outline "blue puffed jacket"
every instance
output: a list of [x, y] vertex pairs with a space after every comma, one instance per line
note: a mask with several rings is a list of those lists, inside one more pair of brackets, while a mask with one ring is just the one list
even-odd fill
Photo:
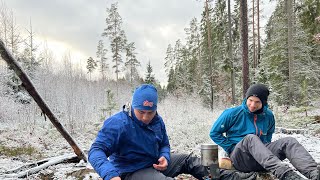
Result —
[[[237, 143], [241, 141], [247, 134], [255, 134], [260, 137], [260, 138], [263, 143], [267, 143], [271, 142], [272, 136], [275, 130], [275, 120], [272, 111], [268, 109], [268, 105], [265, 105], [262, 113], [258, 114], [253, 114], [255, 113], [250, 112], [246, 104], [246, 99], [244, 99], [241, 105], [233, 108], [226, 109], [215, 122], [212, 127], [210, 132], [210, 136], [213, 141], [220, 146], [229, 154], [231, 153]], [[222, 134], [225, 133], [225, 135]]]
[[141, 169], [146, 168], [158, 163], [158, 159], [162, 156], [166, 158], [169, 164], [170, 158], [170, 146], [164, 123], [161, 117], [157, 113], [151, 122], [147, 125], [137, 119], [134, 114], [132, 108], [130, 113], [124, 110], [108, 118], [104, 123], [89, 151], [88, 159], [95, 170], [104, 180], [108, 180], [114, 177], [120, 176], [123, 173], [133, 172]]

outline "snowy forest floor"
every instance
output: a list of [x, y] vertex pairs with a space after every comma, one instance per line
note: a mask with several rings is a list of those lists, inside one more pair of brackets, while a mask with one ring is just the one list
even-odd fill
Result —
[[[47, 158], [73, 153], [73, 151], [67, 142], [51, 124], [49, 120], [45, 121], [44, 118], [39, 116], [32, 124], [28, 123], [12, 123], [4, 121], [0, 119], [0, 176], [7, 171], [23, 165]], [[200, 145], [206, 143], [212, 143], [208, 135], [212, 124], [223, 110], [217, 110], [213, 111], [207, 110], [202, 107], [200, 102], [196, 102], [192, 100], [175, 100], [175, 102], [180, 101], [180, 106], [176, 106], [172, 99], [162, 101], [159, 106], [159, 114], [164, 118], [173, 152], [189, 153], [192, 152], [200, 157]], [[291, 109], [284, 111], [279, 107], [273, 109], [277, 120], [277, 131], [273, 138], [273, 140], [288, 136], [295, 137], [310, 153], [319, 164], [320, 161], [320, 126], [319, 122], [320, 111], [315, 109], [308, 109], [308, 112], [303, 109]], [[92, 170], [88, 170], [91, 165], [82, 162], [78, 163], [64, 163], [51, 166], [43, 170], [38, 173], [29, 175], [24, 179], [99, 179], [99, 176]], [[86, 124], [76, 125], [71, 131], [69, 126], [69, 131], [82, 149], [87, 152], [90, 146], [102, 124], [102, 121], [95, 121]], [[284, 133], [283, 128], [290, 129], [298, 129], [290, 134]], [[179, 176], [179, 179], [194, 179], [189, 176]]]

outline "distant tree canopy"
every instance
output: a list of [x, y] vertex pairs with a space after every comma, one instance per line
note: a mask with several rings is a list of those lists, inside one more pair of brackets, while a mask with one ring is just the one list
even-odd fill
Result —
[[[294, 105], [310, 105], [315, 100], [319, 100], [320, 88], [320, 44], [315, 42], [315, 35], [320, 32], [320, 24], [315, 20], [320, 11], [320, 2], [316, 0], [301, 1], [286, 1], [282, 0], [277, 2], [276, 8], [269, 19], [265, 27], [266, 38], [264, 39], [259, 35], [260, 27], [259, 21], [264, 17], [259, 16], [264, 9], [258, 9], [263, 1], [254, 1], [253, 5], [248, 4], [248, 15], [249, 35], [248, 39], [249, 47], [248, 51], [249, 63], [249, 74], [250, 84], [259, 82], [268, 85], [271, 90], [271, 100], [279, 104]], [[180, 40], [177, 40], [174, 46], [168, 45], [165, 58], [165, 69], [168, 76], [168, 81], [167, 90], [172, 93], [179, 91], [190, 93], [199, 93], [205, 103], [210, 103], [210, 76], [214, 77], [213, 84], [214, 100], [216, 104], [230, 104], [232, 100], [231, 94], [233, 86], [235, 87], [235, 93], [238, 104], [242, 99], [242, 74], [243, 64], [241, 60], [243, 52], [240, 41], [240, 1], [235, 1], [230, 17], [231, 26], [228, 26], [228, 14], [227, 1], [214, 1], [215, 4], [209, 4], [208, 10], [204, 9], [200, 21], [194, 18], [190, 21], [190, 25], [186, 29], [186, 43], [182, 44]], [[210, 27], [210, 37], [212, 57], [212, 71], [209, 70], [208, 43], [208, 24], [206, 14], [209, 11]], [[232, 55], [229, 53], [230, 47]]]
[[[178, 39], [172, 44], [168, 44], [164, 60], [165, 71], [168, 77], [166, 89], [169, 93], [177, 95], [183, 93], [200, 95], [205, 105], [229, 105], [242, 102], [245, 87], [243, 86], [245, 78], [242, 72], [244, 68], [244, 40], [248, 41], [248, 57], [249, 77], [250, 84], [259, 82], [268, 85], [272, 93], [270, 99], [279, 104], [302, 106], [310, 105], [320, 97], [320, 45], [319, 41], [320, 25], [319, 21], [320, 5], [319, 0], [302, 0], [288, 1], [282, 0], [276, 1], [276, 7], [263, 29], [259, 23], [264, 18], [260, 15], [265, 10], [259, 8], [263, 1], [253, 1], [247, 4], [248, 14], [247, 19], [243, 20], [240, 1], [236, 0], [230, 8], [230, 0], [222, 0], [220, 1], [205, 1], [203, 10], [200, 19], [192, 18], [189, 24], [185, 29], [185, 40]], [[117, 98], [120, 91], [118, 82], [126, 81], [132, 88], [137, 84], [144, 82], [155, 84], [160, 87], [150, 62], [147, 65], [145, 74], [140, 76], [138, 72], [141, 60], [137, 58], [137, 48], [135, 42], [128, 41], [126, 34], [122, 26], [123, 20], [118, 11], [118, 4], [115, 3], [106, 8], [105, 26], [101, 33], [102, 39], [97, 42], [96, 57], [92, 56], [82, 60], [86, 63], [87, 73], [82, 74], [81, 69], [72, 63], [70, 54], [60, 57], [65, 64], [58, 72], [69, 78], [70, 83], [83, 76], [91, 78], [94, 74], [105, 81], [115, 82], [117, 90], [113, 90]], [[30, 27], [26, 30], [27, 37], [22, 37], [21, 32], [15, 22], [11, 11], [2, 5], [0, 16], [0, 37], [13, 55], [21, 64], [34, 81], [40, 75], [46, 78], [42, 83], [47, 85], [53, 68], [52, 62], [54, 58], [47, 47], [41, 50], [34, 40], [36, 36], [30, 19]], [[4, 75], [6, 86], [3, 93], [9, 96], [13, 96], [18, 102], [31, 103], [22, 85], [12, 71], [8, 70]], [[248, 25], [248, 37], [244, 38], [241, 32], [241, 25], [243, 21]], [[263, 37], [259, 34], [262, 29], [266, 30]]]

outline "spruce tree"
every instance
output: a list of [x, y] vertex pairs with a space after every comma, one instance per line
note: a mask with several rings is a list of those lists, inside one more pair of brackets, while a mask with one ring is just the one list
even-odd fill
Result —
[[150, 84], [155, 84], [155, 78], [153, 73], [153, 69], [151, 65], [150, 60], [149, 61], [147, 65], [147, 69], [145, 77], [145, 83]]
[[[292, 21], [293, 19], [292, 27], [293, 25], [292, 42], [292, 87], [289, 86], [289, 74], [288, 41], [287, 37], [288, 29], [288, 20], [284, 2], [279, 2], [267, 25], [267, 37], [263, 51], [263, 55], [259, 67], [259, 81], [269, 84], [269, 85], [273, 92], [273, 96], [275, 101], [280, 104], [284, 104], [289, 105], [291, 101], [293, 105], [305, 105], [311, 102], [310, 98], [315, 95], [313, 88], [319, 77], [317, 74], [319, 68], [314, 61], [312, 61], [311, 48], [308, 43], [307, 33], [303, 30], [302, 25], [297, 17], [293, 16]], [[294, 92], [289, 96], [289, 91]]]
[[89, 73], [89, 77], [91, 80], [91, 75], [93, 71], [97, 68], [97, 62], [91, 57], [89, 57], [87, 61], [87, 66], [86, 67], [88, 71], [87, 73]]

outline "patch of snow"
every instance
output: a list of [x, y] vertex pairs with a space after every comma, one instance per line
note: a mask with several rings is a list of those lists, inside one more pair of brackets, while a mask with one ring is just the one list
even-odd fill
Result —
[[[203, 107], [199, 99], [195, 97], [182, 98], [168, 97], [162, 101], [158, 106], [158, 112], [163, 117], [167, 130], [173, 152], [188, 153], [193, 152], [200, 157], [200, 144], [213, 143], [209, 136], [209, 132], [213, 123], [219, 116], [223, 109], [216, 109], [213, 111]], [[42, 116], [36, 116], [37, 119], [30, 121], [34, 123], [19, 122], [21, 123], [0, 122], [0, 145], [7, 147], [19, 147], [29, 145], [37, 149], [38, 153], [32, 156], [22, 155], [15, 157], [0, 156], [0, 175], [9, 170], [31, 162], [57, 156], [73, 153], [72, 149], [66, 141], [55, 128], [51, 124], [49, 120], [45, 121]], [[78, 144], [85, 152], [89, 149], [99, 130], [103, 123], [100, 119], [84, 121], [80, 119], [75, 121], [74, 127], [71, 134]], [[54, 179], [68, 179], [66, 180], [77, 179], [73, 176], [75, 171], [80, 171], [84, 169], [93, 169], [90, 165], [81, 161], [78, 163], [67, 163], [50, 166], [36, 174], [30, 175], [25, 179], [40, 179], [40, 175], [49, 176]], [[273, 140], [289, 136], [296, 138], [310, 153], [319, 164], [320, 160], [320, 139], [314, 132], [314, 127], [318, 126], [318, 123], [313, 126], [301, 127], [295, 127], [298, 129], [307, 130], [301, 134], [284, 134], [279, 132], [274, 134]], [[86, 174], [81, 174], [84, 179], [96, 180], [100, 179], [98, 175], [92, 171], [88, 171]], [[281, 125], [289, 124], [290, 114], [281, 114], [283, 118], [287, 116], [287, 122]], [[70, 126], [68, 130], [70, 133]]]

